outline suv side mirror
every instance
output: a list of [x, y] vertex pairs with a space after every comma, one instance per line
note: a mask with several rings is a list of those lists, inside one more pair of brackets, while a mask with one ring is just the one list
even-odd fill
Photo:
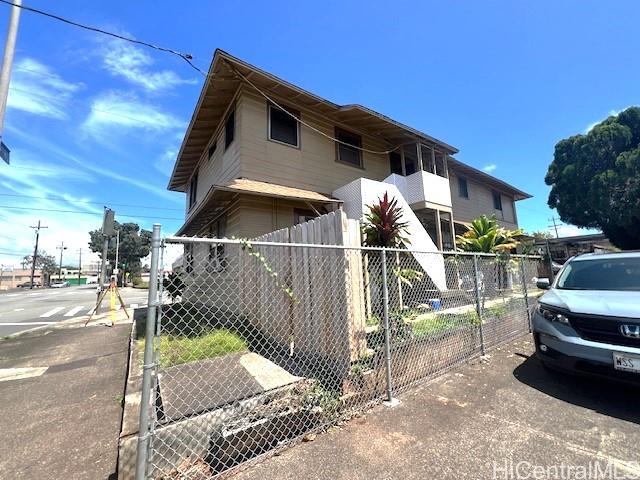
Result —
[[539, 278], [536, 283], [536, 286], [540, 289], [546, 290], [550, 289], [550, 282], [549, 278]]

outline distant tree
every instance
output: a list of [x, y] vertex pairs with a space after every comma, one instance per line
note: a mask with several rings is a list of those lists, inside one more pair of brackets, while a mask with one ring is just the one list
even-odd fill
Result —
[[[151, 232], [140, 228], [138, 224], [134, 223], [123, 223], [115, 222], [115, 230], [120, 231], [120, 242], [117, 268], [129, 272], [134, 275], [140, 272], [141, 268], [141, 259], [149, 255], [151, 243]], [[92, 251], [98, 253], [100, 257], [102, 256], [103, 240], [101, 230], [89, 231], [90, 239], [89, 246]], [[116, 240], [114, 236], [109, 245], [107, 257], [108, 261], [115, 261], [116, 251]]]
[[546, 231], [535, 231], [530, 234], [536, 240], [546, 240], [551, 239], [556, 237], [552, 234]]
[[[36, 260], [36, 269], [41, 270], [44, 274], [45, 279], [47, 279], [53, 274], [57, 273], [57, 264], [54, 256], [47, 254], [47, 252], [41, 249], [38, 253]], [[22, 262], [23, 268], [30, 269], [33, 263], [33, 255], [28, 255], [23, 258]]]
[[640, 249], [640, 107], [631, 107], [617, 115], [611, 116], [591, 129], [587, 134], [581, 134], [562, 140], [556, 144], [554, 157], [544, 181], [552, 187], [547, 204], [557, 210], [562, 221], [581, 227], [601, 229], [613, 244], [622, 249]]

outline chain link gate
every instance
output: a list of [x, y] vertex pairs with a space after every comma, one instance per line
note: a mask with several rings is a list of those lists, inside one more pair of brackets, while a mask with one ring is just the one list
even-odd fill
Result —
[[[383, 400], [392, 401], [395, 392], [435, 376], [529, 331], [529, 309], [538, 257], [425, 252], [391, 249], [281, 243], [202, 238], [166, 238], [160, 247], [160, 232], [154, 229], [146, 338], [144, 369], [137, 478], [178, 479], [206, 479], [228, 472], [265, 454], [339, 422]], [[157, 275], [160, 259], [177, 259], [172, 273]]]

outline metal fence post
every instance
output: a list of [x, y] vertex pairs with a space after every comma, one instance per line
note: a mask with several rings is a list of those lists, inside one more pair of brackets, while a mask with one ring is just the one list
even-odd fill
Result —
[[532, 330], [531, 319], [531, 315], [528, 298], [528, 294], [527, 283], [524, 265], [525, 259], [520, 257], [520, 267], [522, 279], [523, 290], [526, 310], [529, 332], [533, 331]]
[[387, 276], [386, 253], [385, 249], [382, 247], [381, 254], [382, 288], [383, 294], [383, 317], [384, 339], [385, 362], [386, 374], [386, 384], [387, 405], [394, 405], [394, 401], [392, 393], [391, 351], [390, 344], [389, 308], [388, 285]]
[[155, 330], [156, 310], [158, 306], [158, 273], [161, 239], [160, 224], [154, 224], [151, 242], [151, 260], [148, 299], [148, 303], [145, 333], [144, 359], [139, 424], [136, 465], [136, 480], [142, 480], [146, 478], [146, 469], [148, 462], [150, 432], [149, 428], [150, 412], [149, 406], [151, 393], [153, 361], [154, 354], [153, 350]]
[[484, 357], [485, 353], [485, 347], [483, 327], [483, 323], [482, 308], [480, 300], [480, 292], [481, 290], [480, 285], [478, 265], [478, 255], [473, 255], [474, 272], [474, 276], [476, 304], [476, 310], [479, 322], [479, 328], [481, 348], [481, 353]]

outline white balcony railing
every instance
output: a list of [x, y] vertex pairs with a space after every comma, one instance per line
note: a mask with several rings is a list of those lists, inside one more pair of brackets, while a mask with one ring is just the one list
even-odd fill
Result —
[[435, 174], [423, 171], [419, 171], [405, 177], [397, 174], [392, 174], [383, 181], [395, 185], [401, 193], [409, 205], [426, 202], [447, 207], [452, 207], [449, 179]]

